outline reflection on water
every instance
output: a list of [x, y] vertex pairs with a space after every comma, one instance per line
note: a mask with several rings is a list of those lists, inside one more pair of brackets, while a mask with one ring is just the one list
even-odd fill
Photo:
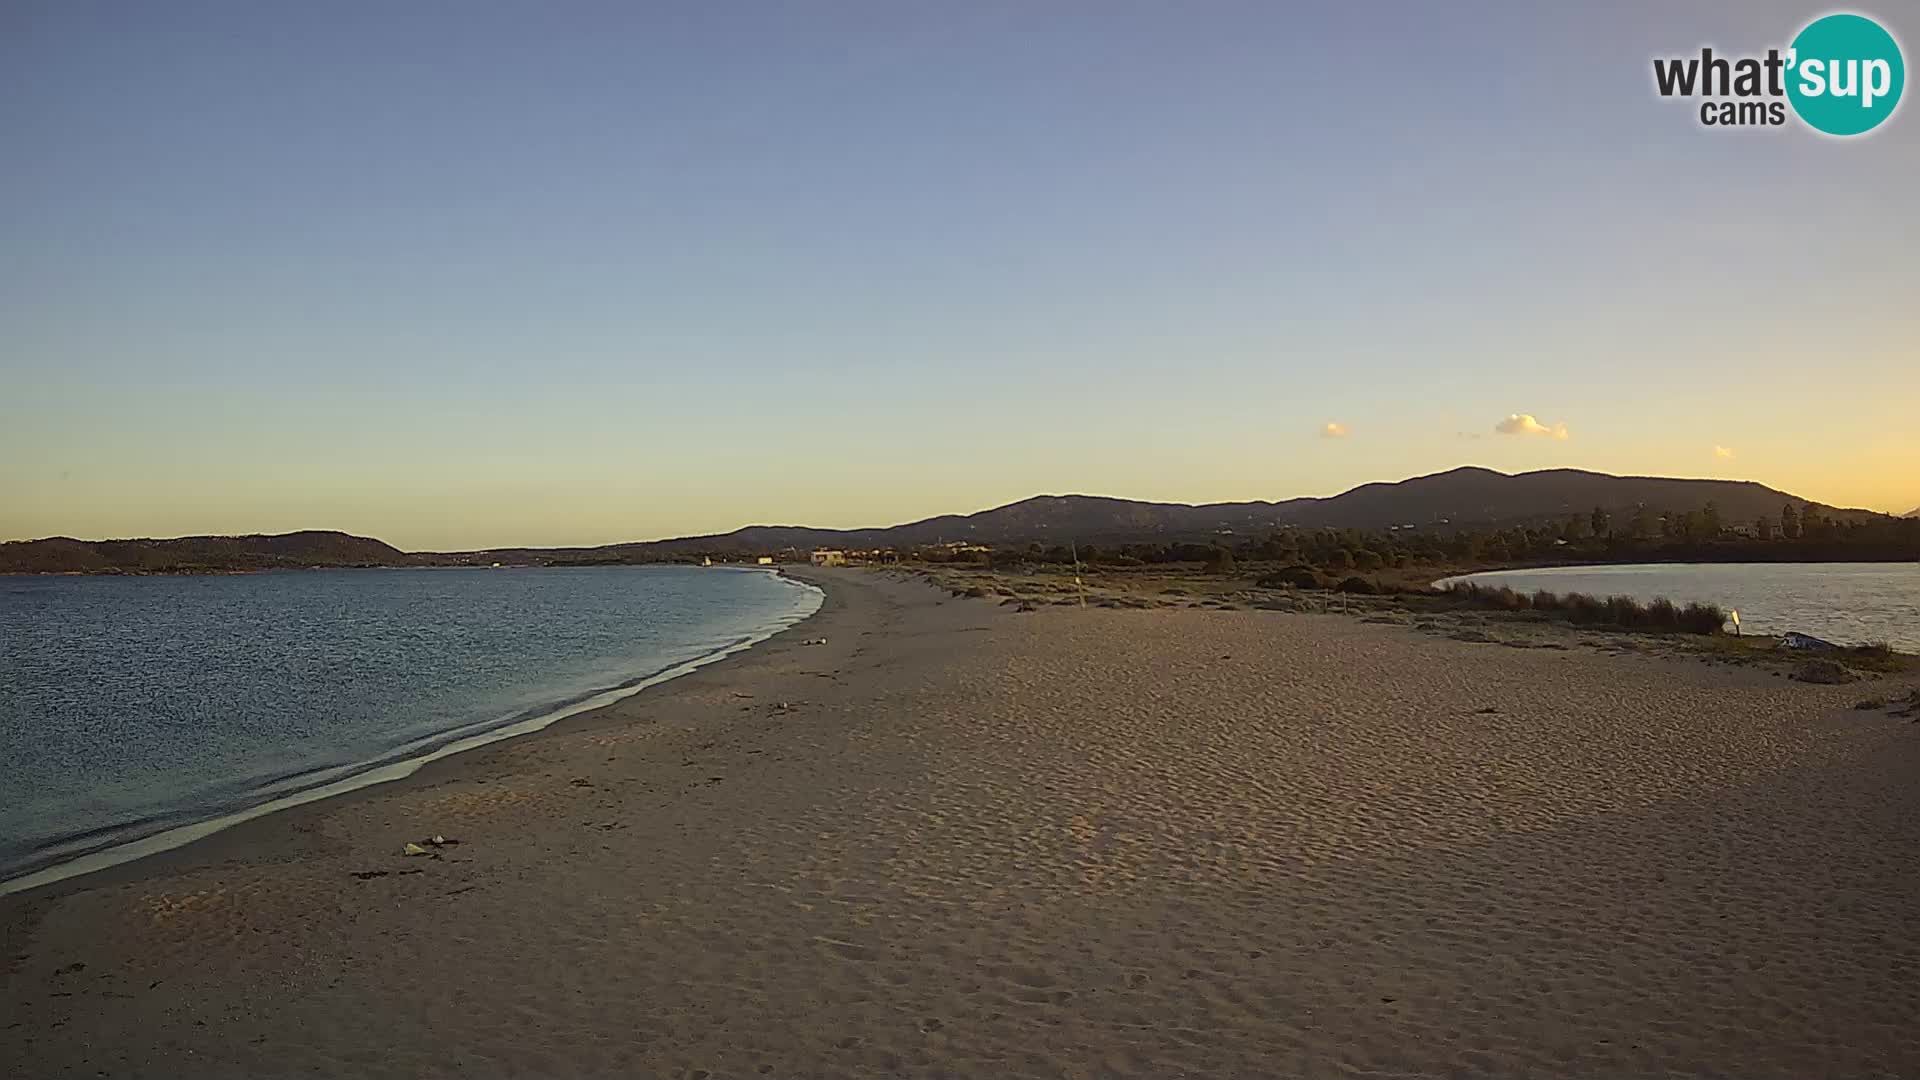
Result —
[[1492, 572], [1456, 578], [1529, 591], [1578, 592], [1600, 596], [1627, 595], [1643, 601], [1664, 597], [1679, 603], [1699, 601], [1739, 611], [1744, 631], [1768, 635], [1797, 630], [1844, 644], [1886, 642], [1903, 651], [1920, 652], [1920, 563], [1760, 563], [1756, 564], [1657, 564], [1553, 568]]

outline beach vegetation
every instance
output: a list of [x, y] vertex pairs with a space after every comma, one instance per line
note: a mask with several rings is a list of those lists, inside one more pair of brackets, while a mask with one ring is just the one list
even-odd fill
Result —
[[1857, 670], [1879, 673], [1901, 673], [1914, 669], [1914, 658], [1895, 651], [1888, 642], [1880, 642], [1842, 648], [1841, 653], [1846, 664]]
[[1626, 629], [1713, 635], [1722, 632], [1727, 616], [1717, 605], [1697, 603], [1678, 605], [1662, 597], [1645, 603], [1628, 596], [1597, 597], [1577, 592], [1558, 594], [1542, 590], [1529, 593], [1507, 587], [1459, 581], [1444, 591], [1447, 597], [1460, 606], [1509, 612], [1532, 611], [1579, 624]]
[[1321, 578], [1313, 567], [1305, 564], [1295, 564], [1262, 576], [1255, 581], [1256, 587], [1272, 589], [1277, 588], [1293, 588], [1316, 589], [1322, 586]]

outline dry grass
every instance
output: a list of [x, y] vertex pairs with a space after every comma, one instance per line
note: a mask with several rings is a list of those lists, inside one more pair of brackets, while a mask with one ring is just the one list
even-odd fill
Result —
[[1443, 594], [1469, 607], [1503, 611], [1534, 611], [1575, 623], [1606, 626], [1626, 630], [1647, 630], [1708, 635], [1721, 633], [1726, 621], [1726, 614], [1716, 605], [1696, 603], [1677, 605], [1664, 597], [1645, 603], [1623, 594], [1602, 598], [1580, 593], [1557, 594], [1543, 590], [1527, 594], [1505, 586], [1486, 586], [1468, 582], [1453, 584]]
[[[1470, 634], [1478, 640], [1525, 648], [1589, 647], [1612, 652], [1678, 654], [1714, 664], [1750, 665], [1788, 673], [1810, 655], [1780, 648], [1778, 637], [1721, 633], [1721, 612], [1710, 605], [1677, 605], [1663, 599], [1643, 604], [1624, 597], [1603, 598], [1473, 586], [1437, 591], [1427, 582], [1378, 574], [1366, 579], [1377, 591], [1371, 594], [1339, 590], [1337, 581], [1320, 578], [1320, 589], [1287, 584], [1289, 567], [1245, 565], [1235, 575], [1207, 574], [1197, 566], [1084, 567], [1077, 580], [1072, 567], [1041, 564], [1016, 570], [947, 565], [903, 566], [898, 570], [920, 575], [958, 597], [995, 598], [1011, 610], [1084, 603], [1090, 607], [1129, 609], [1193, 608], [1342, 614], [1444, 635]], [[1879, 676], [1920, 673], [1920, 659], [1880, 643], [1842, 649], [1826, 656], [1857, 673]]]

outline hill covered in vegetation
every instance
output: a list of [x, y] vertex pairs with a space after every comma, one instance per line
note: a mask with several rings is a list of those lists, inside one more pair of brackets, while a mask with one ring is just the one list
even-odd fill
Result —
[[910, 548], [957, 542], [990, 545], [1174, 542], [1260, 534], [1277, 529], [1416, 529], [1447, 532], [1507, 526], [1541, 525], [1600, 508], [1623, 521], [1642, 513], [1653, 519], [1704, 511], [1710, 504], [1724, 522], [1752, 522], [1764, 515], [1780, 516], [1784, 506], [1813, 507], [1818, 514], [1845, 523], [1885, 520], [1886, 515], [1819, 504], [1755, 482], [1622, 476], [1568, 469], [1507, 474], [1474, 466], [1390, 483], [1369, 483], [1332, 497], [1190, 505], [1081, 495], [1043, 495], [968, 515], [946, 515], [884, 528], [841, 530], [786, 526], [751, 526], [728, 533], [613, 546], [600, 550], [616, 558], [670, 557], [681, 554], [753, 553], [817, 547]]
[[129, 539], [89, 541], [60, 537], [0, 544], [0, 573], [180, 573], [249, 571], [322, 567], [360, 567], [416, 565], [420, 560], [379, 540], [333, 531], [304, 531], [277, 535], [199, 536], [165, 539]]

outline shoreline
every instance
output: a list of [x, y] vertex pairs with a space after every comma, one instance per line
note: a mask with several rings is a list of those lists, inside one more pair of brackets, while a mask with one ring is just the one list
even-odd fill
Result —
[[[0, 880], [0, 898], [32, 893], [194, 845], [246, 823], [300, 807], [339, 798], [362, 790], [405, 781], [432, 764], [497, 743], [537, 734], [572, 718], [609, 708], [642, 692], [742, 654], [815, 618], [827, 604], [827, 589], [775, 567], [731, 567], [735, 570], [766, 573], [819, 594], [822, 600], [812, 610], [746, 636], [736, 642], [616, 686], [598, 690], [529, 715], [464, 735], [448, 732], [418, 740], [428, 744], [418, 752], [392, 760], [332, 766], [318, 772], [346, 774], [202, 820], [190, 821], [79, 853]], [[317, 568], [322, 569], [376, 569], [380, 568]]]
[[[1920, 954], [1920, 843], [1912, 834], [1920, 727], [1853, 707], [1858, 688], [1789, 684], [1755, 671], [1642, 655], [1490, 647], [1333, 614], [1214, 608], [1011, 607], [952, 596], [909, 574], [814, 569], [827, 597], [807, 627], [825, 646], [785, 635], [622, 702], [424, 767], [412, 777], [250, 821], [191, 846], [0, 902], [0, 993], [13, 1020], [0, 1046], [29, 1075], [449, 1077], [467, 1075], [841, 1076], [1508, 1075], [1909, 1075], [1920, 1065], [1920, 1037], [1906, 1017], [1908, 959]], [[400, 844], [438, 833], [461, 843], [409, 859]]]

